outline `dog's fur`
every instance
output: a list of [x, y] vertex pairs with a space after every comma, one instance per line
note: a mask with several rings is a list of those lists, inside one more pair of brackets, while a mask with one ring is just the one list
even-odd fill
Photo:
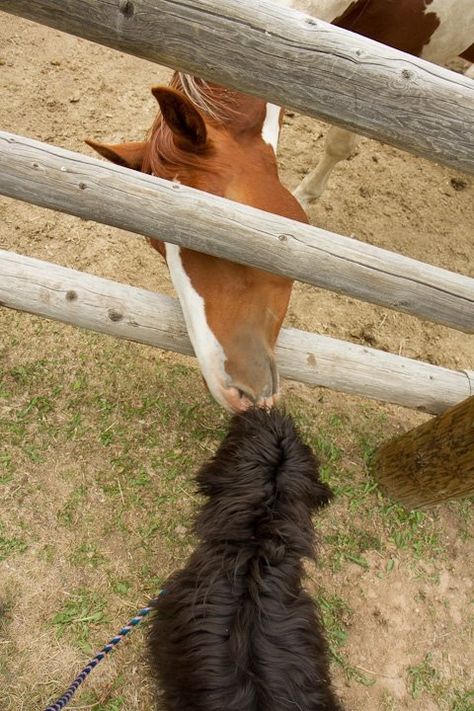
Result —
[[314, 602], [302, 589], [303, 557], [314, 558], [314, 531], [310, 514], [330, 501], [331, 491], [318, 477], [317, 463], [310, 448], [302, 443], [290, 418], [273, 411], [253, 410], [233, 418], [230, 431], [214, 457], [198, 474], [199, 490], [208, 498], [196, 520], [195, 530], [202, 541], [184, 569], [171, 576], [157, 602], [149, 639], [152, 669], [163, 691], [159, 706], [167, 711], [342, 711], [329, 681], [327, 648]]

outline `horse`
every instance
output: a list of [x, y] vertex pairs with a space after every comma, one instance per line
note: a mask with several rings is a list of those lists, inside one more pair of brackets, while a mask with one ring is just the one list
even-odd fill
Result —
[[157, 708], [173, 711], [286, 711], [293, 708], [308, 711], [343, 711], [329, 678], [328, 649], [315, 603], [302, 587], [304, 572], [302, 558], [315, 558], [313, 513], [326, 505], [332, 497], [329, 487], [319, 479], [317, 462], [310, 448], [302, 442], [291, 419], [275, 409], [271, 411], [252, 409], [234, 416], [227, 435], [213, 459], [203, 466], [197, 477], [199, 491], [207, 498], [195, 521], [195, 530], [201, 540], [183, 569], [175, 573], [164, 583], [162, 593], [153, 603], [154, 610], [148, 640], [151, 671], [157, 682]]
[[[272, 0], [278, 5], [303, 11], [327, 22], [377, 41], [402, 51], [442, 65], [459, 56], [474, 64], [474, 0], [384, 0]], [[326, 138], [323, 155], [317, 167], [306, 176], [294, 192], [301, 205], [306, 208], [323, 194], [332, 171], [338, 162], [350, 157], [357, 145], [357, 136], [348, 130], [334, 126], [330, 128]]]
[[[87, 144], [104, 157], [119, 165], [173, 181], [302, 222], [308, 221], [303, 208], [279, 180], [276, 156], [276, 145], [280, 124], [280, 109], [258, 98], [175, 73], [168, 87], [156, 87], [151, 90], [161, 109], [145, 141], [113, 145], [87, 140]], [[253, 404], [270, 409], [278, 398], [279, 384], [274, 347], [288, 306], [293, 280], [171, 244], [150, 240], [151, 244], [165, 259], [182, 308], [188, 332], [207, 387], [218, 403], [231, 412], [240, 412]]]

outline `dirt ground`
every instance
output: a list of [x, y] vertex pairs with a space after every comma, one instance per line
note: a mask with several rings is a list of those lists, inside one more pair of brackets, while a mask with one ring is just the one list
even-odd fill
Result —
[[[94, 649], [104, 643], [185, 559], [194, 545], [189, 521], [197, 505], [192, 476], [195, 466], [214, 451], [227, 419], [205, 393], [194, 361], [1, 309], [0, 314], [0, 623], [0, 710], [29, 711], [42, 708], [60, 694]], [[474, 708], [473, 541], [471, 501], [455, 502], [425, 513], [407, 513], [382, 497], [368, 473], [369, 458], [377, 444], [427, 419], [418, 413], [287, 382], [284, 389], [286, 406], [295, 416], [306, 439], [316, 448], [338, 499], [318, 522], [322, 540], [321, 563], [308, 566], [308, 587], [320, 603], [332, 649], [334, 681], [349, 711], [467, 711]], [[0, 125], [3, 129], [86, 153], [85, 136], [111, 142], [142, 137], [155, 116], [155, 103], [148, 87], [167, 80], [169, 70], [0, 13]], [[357, 155], [336, 170], [327, 193], [309, 212], [312, 223], [472, 277], [474, 272], [474, 181], [469, 177], [363, 138]], [[0, 199], [0, 247], [157, 291], [174, 294], [165, 267], [141, 237], [6, 199]], [[474, 344], [465, 334], [300, 284], [295, 287], [287, 320], [289, 325], [380, 348], [455, 369], [474, 368]], [[151, 706], [142, 634], [138, 633], [94, 673], [71, 708], [143, 711]], [[327, 127], [297, 114], [286, 117], [280, 148], [281, 178], [292, 189], [318, 159]]]

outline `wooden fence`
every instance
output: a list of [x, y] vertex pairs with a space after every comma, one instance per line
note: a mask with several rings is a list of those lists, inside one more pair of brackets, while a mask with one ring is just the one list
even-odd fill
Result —
[[402, 311], [470, 333], [474, 333], [474, 280], [359, 241], [294, 221], [174, 183], [123, 168], [100, 160], [0, 131], [0, 193], [82, 217], [287, 276], [327, 289]]
[[[0, 0], [0, 8], [114, 47], [259, 94], [440, 161], [474, 173], [474, 140], [473, 83], [469, 80], [298, 13], [279, 8], [265, 1], [224, 0], [217, 5], [209, 0], [106, 2], [102, 0]], [[11, 134], [0, 133], [0, 193], [274, 272], [473, 333], [474, 329], [474, 280], [338, 235], [187, 188]], [[6, 306], [181, 352], [192, 352], [177, 305], [170, 299], [6, 252], [0, 253], [0, 302]], [[277, 355], [283, 375], [307, 382], [438, 413], [474, 393], [473, 373], [452, 371], [368, 348], [290, 329], [281, 334]], [[93, 293], [103, 296], [102, 306], [91, 297]], [[358, 82], [356, 112], [353, 83]], [[377, 112], [373, 111], [373, 95], [377, 96]]]
[[[12, 308], [126, 339], [193, 356], [193, 350], [187, 334], [179, 302], [169, 297], [122, 284], [35, 259], [0, 250], [0, 304]], [[281, 334], [275, 351], [282, 376], [299, 381], [423, 410], [429, 413], [438, 414], [474, 393], [474, 373], [454, 371], [370, 348], [294, 329], [284, 329]]]
[[295, 11], [279, 7], [267, 0], [103, 0], [0, 0], [0, 9], [141, 57], [264, 97], [276, 104], [290, 107], [454, 167], [474, 173], [474, 84], [470, 79]]

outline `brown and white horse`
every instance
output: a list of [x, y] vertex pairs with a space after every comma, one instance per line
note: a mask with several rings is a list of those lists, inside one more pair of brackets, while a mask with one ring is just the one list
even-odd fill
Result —
[[[170, 88], [158, 87], [152, 90], [161, 110], [146, 141], [113, 145], [86, 141], [91, 147], [113, 162], [163, 178], [171, 180], [296, 220], [307, 222], [305, 214], [297, 201], [279, 181], [276, 158], [276, 147], [279, 130], [280, 109], [255, 98], [227, 89], [175, 74]], [[292, 283], [289, 279], [176, 246], [152, 241], [153, 245], [166, 260], [174, 286], [179, 296], [189, 335], [209, 390], [220, 404], [232, 411], [243, 410], [254, 404], [271, 408], [278, 393], [278, 375], [274, 357], [274, 347], [289, 301]], [[196, 96], [193, 102], [186, 94]]]
[[[279, 182], [275, 157], [280, 127], [280, 109], [261, 100], [177, 72], [172, 78], [171, 89], [157, 88], [153, 92], [162, 108], [147, 141], [114, 146], [87, 142], [102, 155], [119, 164], [172, 180], [306, 223], [306, 216], [298, 203]], [[188, 329], [205, 381], [216, 400], [228, 409], [238, 411], [254, 403], [271, 407], [278, 393], [278, 377], [273, 350], [288, 305], [292, 282], [285, 278], [178, 247], [153, 241], [153, 245], [166, 259], [172, 280], [179, 297]], [[474, 62], [474, 0], [272, 0], [280, 5], [304, 11], [329, 22], [434, 62], [443, 63], [459, 55]], [[333, 126], [328, 134], [324, 156], [317, 168], [304, 179], [294, 194], [304, 206], [322, 193], [335, 163], [351, 155], [357, 137], [347, 131]]]
[[[474, 0], [272, 0], [278, 5], [297, 9], [338, 26], [435, 63], [443, 64], [459, 56], [474, 63]], [[315, 170], [305, 177], [294, 193], [302, 205], [306, 206], [324, 192], [331, 172], [338, 162], [349, 157], [356, 147], [357, 136], [347, 130], [332, 126], [327, 135], [323, 157]]]

